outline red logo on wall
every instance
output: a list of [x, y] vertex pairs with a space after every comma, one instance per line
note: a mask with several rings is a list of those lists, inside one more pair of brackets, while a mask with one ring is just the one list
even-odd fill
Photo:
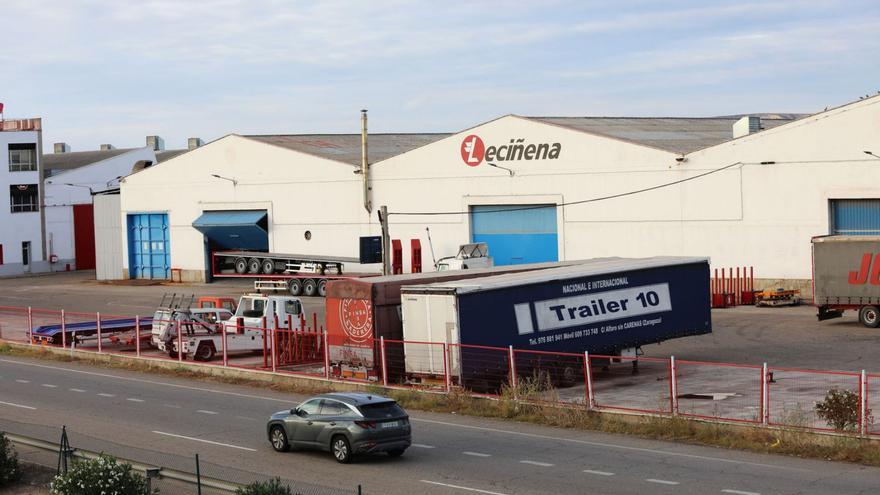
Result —
[[359, 299], [343, 299], [339, 307], [339, 315], [342, 326], [345, 333], [352, 341], [360, 343], [368, 341], [372, 338], [372, 314], [367, 301]]
[[462, 160], [469, 166], [477, 166], [483, 161], [485, 153], [485, 146], [481, 138], [476, 135], [468, 135], [463, 141], [460, 149]]

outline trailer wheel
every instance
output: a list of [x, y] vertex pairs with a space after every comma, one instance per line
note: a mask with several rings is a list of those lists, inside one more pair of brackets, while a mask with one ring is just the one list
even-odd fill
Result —
[[288, 290], [291, 296], [299, 296], [302, 292], [303, 287], [300, 279], [295, 278], [288, 280]]
[[240, 257], [235, 259], [234, 264], [234, 269], [237, 274], [246, 274], [248, 267], [247, 259]]
[[880, 309], [876, 306], [863, 306], [859, 311], [859, 321], [865, 326], [871, 328], [877, 328], [880, 324]]
[[208, 361], [212, 359], [215, 354], [215, 350], [213, 344], [209, 343], [203, 342], [198, 347], [193, 358], [195, 360], [204, 361]]
[[270, 259], [262, 259], [261, 265], [262, 273], [268, 275], [273, 274], [275, 270], [275, 266], [274, 262]]
[[305, 279], [302, 284], [302, 292], [303, 296], [311, 297], [316, 295], [317, 290], [317, 285], [314, 279]]
[[256, 258], [250, 258], [248, 261], [248, 272], [252, 274], [258, 274], [261, 269], [261, 263], [260, 259]]
[[317, 293], [319, 297], [326, 297], [326, 290], [327, 280], [325, 279], [321, 279], [323, 280], [318, 281], [317, 288]]

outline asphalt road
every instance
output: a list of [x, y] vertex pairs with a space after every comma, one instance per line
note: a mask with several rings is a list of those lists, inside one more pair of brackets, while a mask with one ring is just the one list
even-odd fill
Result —
[[328, 454], [313, 452], [275, 453], [265, 438], [265, 419], [273, 412], [294, 407], [303, 397], [264, 390], [66, 364], [15, 358], [0, 358], [0, 430], [56, 439], [61, 424], [68, 425], [72, 446], [110, 452], [127, 458], [170, 465], [199, 452], [209, 474], [245, 483], [259, 474], [344, 490], [362, 483], [366, 493], [404, 494], [475, 493], [493, 494], [584, 493], [620, 494], [643, 493], [672, 494], [837, 494], [876, 493], [880, 488], [880, 469], [853, 465], [740, 452], [452, 415], [411, 411], [415, 445], [399, 460], [380, 455], [365, 457], [348, 466], [338, 465]]

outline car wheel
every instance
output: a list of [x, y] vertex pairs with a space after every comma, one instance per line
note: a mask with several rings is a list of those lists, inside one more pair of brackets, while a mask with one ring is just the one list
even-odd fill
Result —
[[311, 297], [316, 295], [317, 289], [317, 285], [314, 279], [305, 279], [302, 285], [303, 287], [302, 292], [303, 296]]
[[237, 274], [246, 274], [248, 267], [247, 259], [240, 257], [235, 259], [234, 264], [234, 269]]
[[291, 296], [299, 296], [302, 292], [302, 288], [303, 288], [301, 280], [296, 278], [288, 280], [288, 290]]
[[336, 435], [331, 442], [331, 451], [336, 460], [340, 463], [346, 464], [350, 462], [352, 455], [349, 441], [343, 435]]
[[195, 360], [208, 361], [214, 357], [215, 351], [214, 346], [209, 343], [201, 343], [198, 347], [194, 357]]
[[279, 425], [276, 425], [271, 428], [270, 433], [270, 442], [274, 450], [280, 452], [287, 452], [289, 449], [289, 445], [286, 434], [283, 427]]
[[391, 457], [399, 457], [403, 455], [405, 451], [405, 449], [397, 449], [393, 450], [390, 450], [386, 453]]
[[865, 306], [860, 309], [859, 314], [859, 321], [865, 326], [871, 328], [877, 328], [880, 324], [880, 309], [876, 306]]
[[268, 275], [273, 274], [275, 270], [275, 266], [274, 262], [270, 259], [263, 259], [261, 263], [261, 269], [263, 274]]
[[323, 279], [318, 282], [317, 289], [317, 293], [319, 297], [324, 297], [326, 296], [326, 292], [327, 280]]

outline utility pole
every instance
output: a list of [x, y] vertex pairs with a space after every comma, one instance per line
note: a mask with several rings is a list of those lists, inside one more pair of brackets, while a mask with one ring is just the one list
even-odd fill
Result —
[[381, 243], [382, 255], [383, 275], [389, 275], [391, 272], [390, 249], [390, 236], [388, 222], [388, 215], [387, 206], [382, 205], [378, 213], [379, 219], [381, 227], [382, 241]]

